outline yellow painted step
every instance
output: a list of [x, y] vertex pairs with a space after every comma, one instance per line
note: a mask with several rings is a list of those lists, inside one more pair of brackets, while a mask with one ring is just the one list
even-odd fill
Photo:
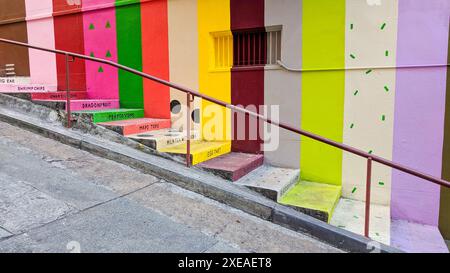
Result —
[[281, 198], [279, 202], [282, 204], [290, 206], [297, 210], [321, 220], [329, 223], [334, 210], [341, 196], [341, 187], [327, 184], [303, 181], [301, 181], [296, 185]]
[[[205, 141], [192, 141], [191, 144], [191, 163], [194, 165], [231, 152], [231, 141], [226, 141], [222, 142], [216, 141], [211, 142]], [[160, 152], [181, 155], [186, 155], [186, 141], [184, 143], [159, 149]]]

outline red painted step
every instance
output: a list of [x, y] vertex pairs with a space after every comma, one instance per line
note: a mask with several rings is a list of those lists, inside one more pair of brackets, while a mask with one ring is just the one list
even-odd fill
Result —
[[[31, 99], [34, 100], [41, 100], [39, 101], [48, 100], [66, 100], [67, 96], [67, 92], [65, 91], [59, 91], [57, 92], [37, 93], [32, 93], [31, 95]], [[88, 98], [87, 96], [87, 92], [83, 91], [71, 91], [70, 94], [70, 98], [76, 100], [83, 100]]]
[[170, 128], [171, 126], [171, 119], [141, 118], [137, 119], [134, 119], [118, 121], [110, 122], [98, 123], [102, 126], [126, 136], [128, 135], [139, 134], [151, 131]]
[[238, 153], [232, 152], [201, 163], [196, 166], [212, 172], [228, 180], [235, 181], [246, 175], [257, 168], [264, 164], [264, 156], [260, 154], [254, 154]]

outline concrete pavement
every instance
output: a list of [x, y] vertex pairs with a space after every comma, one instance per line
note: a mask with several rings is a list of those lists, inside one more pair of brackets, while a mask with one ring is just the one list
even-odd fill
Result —
[[309, 237], [281, 227], [186, 190], [147, 174], [143, 174], [122, 164], [107, 160], [15, 127], [0, 122], [0, 252], [68, 252], [81, 250], [81, 252], [335, 252], [339, 250]]

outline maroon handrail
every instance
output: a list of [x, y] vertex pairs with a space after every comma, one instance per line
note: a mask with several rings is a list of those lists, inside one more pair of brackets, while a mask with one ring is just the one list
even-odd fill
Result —
[[[190, 108], [191, 96], [195, 96], [235, 111], [241, 112], [248, 115], [264, 121], [268, 123], [298, 134], [307, 137], [334, 147], [351, 153], [367, 159], [367, 169], [365, 217], [365, 236], [369, 238], [370, 214], [370, 201], [372, 162], [376, 162], [392, 168], [445, 187], [450, 188], [450, 182], [442, 179], [422, 172], [369, 153], [342, 143], [337, 142], [313, 133], [294, 127], [282, 122], [274, 121], [264, 116], [237, 106], [233, 105], [203, 94], [189, 88], [184, 87], [128, 67], [111, 61], [94, 57], [66, 51], [45, 48], [24, 43], [0, 38], [0, 42], [11, 44], [48, 52], [59, 54], [106, 64], [156, 82], [183, 92], [187, 94], [187, 107]], [[186, 157], [187, 165], [190, 166], [190, 138], [191, 132], [187, 130], [187, 153]], [[188, 113], [187, 118], [187, 129], [190, 129], [190, 119]]]

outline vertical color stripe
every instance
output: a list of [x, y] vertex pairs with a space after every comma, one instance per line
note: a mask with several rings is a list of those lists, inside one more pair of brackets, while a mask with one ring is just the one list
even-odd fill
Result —
[[[443, 156], [442, 165], [442, 179], [450, 181], [450, 66], [448, 66], [447, 69], [446, 102], [445, 117]], [[440, 207], [439, 228], [443, 236], [446, 240], [450, 240], [450, 189], [443, 187], [441, 188], [440, 203]], [[447, 64], [450, 64], [450, 34], [449, 34], [448, 45]], [[449, 23], [449, 31], [450, 33], [450, 21]]]
[[[219, 69], [216, 68], [215, 59], [215, 50], [213, 44], [213, 34], [219, 32], [225, 35], [231, 36], [230, 27], [230, 0], [203, 0], [198, 2], [199, 38], [199, 83], [200, 91], [204, 94], [226, 102], [231, 102], [231, 78], [230, 67], [226, 67]], [[203, 138], [210, 140], [221, 140], [230, 139], [230, 125], [225, 125], [229, 120], [229, 112], [222, 107], [203, 101], [202, 104], [202, 114]]]
[[[267, 27], [278, 26], [282, 26], [281, 40], [281, 60], [290, 67], [300, 68], [302, 63], [302, 22], [301, 18], [302, 14], [302, 0], [265, 0], [265, 24]], [[265, 88], [264, 103], [268, 106], [279, 106], [280, 116], [280, 120], [297, 127], [301, 127], [301, 80], [302, 74], [279, 69], [266, 69], [264, 77], [264, 90]], [[300, 161], [300, 152], [298, 148], [300, 145], [300, 136], [286, 130], [279, 130], [279, 144], [274, 151], [265, 151], [265, 161], [272, 165], [297, 169]], [[273, 127], [272, 133], [277, 129]]]
[[[321, 70], [331, 68], [343, 69], [344, 65], [345, 41], [345, 32], [344, 28], [345, 22], [345, 0], [303, 0], [303, 29], [302, 37], [303, 69], [317, 69]], [[340, 142], [342, 141], [345, 71], [327, 71], [305, 72], [302, 76], [302, 125], [304, 129]], [[304, 137], [301, 141], [301, 175], [303, 179], [314, 181], [340, 185], [341, 181], [342, 151]]]
[[[197, 9], [197, 0], [172, 0], [168, 2], [168, 20], [170, 63], [170, 79], [174, 82], [186, 86], [195, 90], [199, 90], [199, 61]], [[177, 129], [185, 129], [186, 119], [186, 115], [192, 116], [194, 111], [198, 114], [201, 106], [200, 104], [201, 100], [197, 98], [194, 103], [191, 113], [186, 113], [185, 107], [179, 107], [179, 105], [186, 106], [186, 94], [174, 89], [170, 89], [170, 96], [171, 104], [173, 107], [171, 115], [172, 121], [172, 128]], [[197, 123], [192, 122], [191, 128], [199, 129], [200, 119]]]
[[[53, 9], [52, 0], [26, 0], [28, 42], [31, 44], [49, 48], [55, 48], [54, 29], [52, 14]], [[47, 52], [46, 52], [30, 49], [29, 51], [30, 73], [32, 83], [39, 84], [46, 84], [57, 85], [56, 56]]]
[[[141, 27], [141, 17], [139, 0], [116, 0], [116, 19], [117, 39], [118, 61], [120, 64], [142, 71], [142, 50]], [[119, 70], [119, 95], [121, 108], [143, 108], [143, 81], [141, 77], [132, 74], [125, 71]]]
[[[83, 19], [82, 14], [78, 12], [81, 10], [81, 5], [70, 4], [65, 0], [53, 0], [54, 23], [55, 45], [57, 49], [83, 54], [84, 50]], [[70, 90], [85, 91], [86, 89], [85, 66], [85, 60], [76, 59], [75, 61], [70, 63]], [[57, 66], [58, 88], [60, 90], [66, 90], [66, 67], [65, 56], [61, 55], [56, 55]]]
[[[98, 9], [90, 11], [85, 11], [83, 14], [84, 29], [85, 49], [85, 54], [88, 55], [117, 62], [116, 22], [114, 6], [113, 8]], [[86, 77], [88, 97], [94, 99], [118, 99], [118, 70], [112, 66], [86, 61]], [[113, 4], [115, 0], [83, 0], [83, 8], [95, 6], [102, 4]]]
[[[0, 0], [0, 37], [7, 39], [14, 40], [26, 43], [28, 41], [27, 36], [27, 25], [24, 19], [26, 15], [25, 0]], [[5, 69], [5, 64], [14, 64], [16, 76], [30, 76], [29, 61], [29, 54], [27, 48], [14, 46], [4, 43], [0, 43], [0, 69]]]
[[[395, 67], [396, 59], [398, 0], [385, 1], [381, 6], [371, 5], [364, 1], [356, 0], [346, 0], [346, 68], [362, 67], [367, 69], [346, 70], [344, 125], [344, 143], [351, 146], [377, 155], [388, 159], [392, 158], [394, 115], [395, 85], [396, 72], [395, 68], [387, 69], [374, 69], [374, 67]], [[343, 174], [342, 179], [343, 187], [342, 192], [344, 197], [360, 200], [365, 200], [365, 194], [367, 170], [367, 160], [349, 153], [343, 153]], [[372, 190], [371, 201], [378, 204], [389, 205], [390, 200], [391, 174], [391, 168], [377, 164], [375, 164], [372, 173]], [[384, 89], [385, 85], [389, 87], [389, 93]], [[387, 49], [390, 53], [387, 57], [385, 54]], [[373, 71], [367, 74], [368, 69]], [[385, 27], [381, 28], [384, 23]]]
[[[169, 80], [169, 64], [168, 31], [167, 6], [167, 0], [157, 0], [148, 2], [141, 4], [142, 40], [143, 68], [144, 72], [165, 80]], [[146, 79], [144, 82], [144, 109], [146, 117], [159, 118], [170, 118], [170, 94], [169, 87], [162, 85]]]
[[[259, 112], [259, 107], [264, 104], [264, 66], [260, 67], [233, 68], [231, 75], [231, 100], [232, 104], [246, 107], [251, 106], [256, 108], [250, 110]], [[249, 0], [245, 1], [237, 0], [231, 0], [230, 4], [231, 20], [231, 30], [235, 32], [246, 30], [264, 29], [264, 0]], [[238, 118], [233, 118], [234, 136], [232, 143], [232, 150], [237, 152], [258, 153], [262, 152], [261, 148], [262, 140], [258, 137], [258, 124], [256, 118], [246, 117], [245, 122], [245, 139], [241, 140], [237, 138], [239, 128], [243, 128], [243, 124], [238, 123]], [[255, 45], [247, 41], [249, 48]], [[254, 123], [257, 126], [249, 126]], [[252, 130], [257, 130], [256, 132], [249, 132]], [[255, 136], [259, 139], [254, 140]], [[253, 140], [249, 137], [253, 136]]]
[[[445, 98], [446, 67], [441, 67], [427, 68], [409, 68], [399, 69], [397, 73], [397, 90], [395, 104], [395, 117], [393, 159], [394, 161], [436, 176], [441, 176], [442, 151]], [[401, 0], [399, 4], [397, 66], [414, 65], [445, 64], [447, 60], [447, 46], [448, 24], [450, 4], [447, 0], [418, 1], [412, 0]], [[440, 190], [439, 186], [393, 170], [391, 208], [392, 218], [406, 220], [431, 225], [437, 225], [438, 219]]]

